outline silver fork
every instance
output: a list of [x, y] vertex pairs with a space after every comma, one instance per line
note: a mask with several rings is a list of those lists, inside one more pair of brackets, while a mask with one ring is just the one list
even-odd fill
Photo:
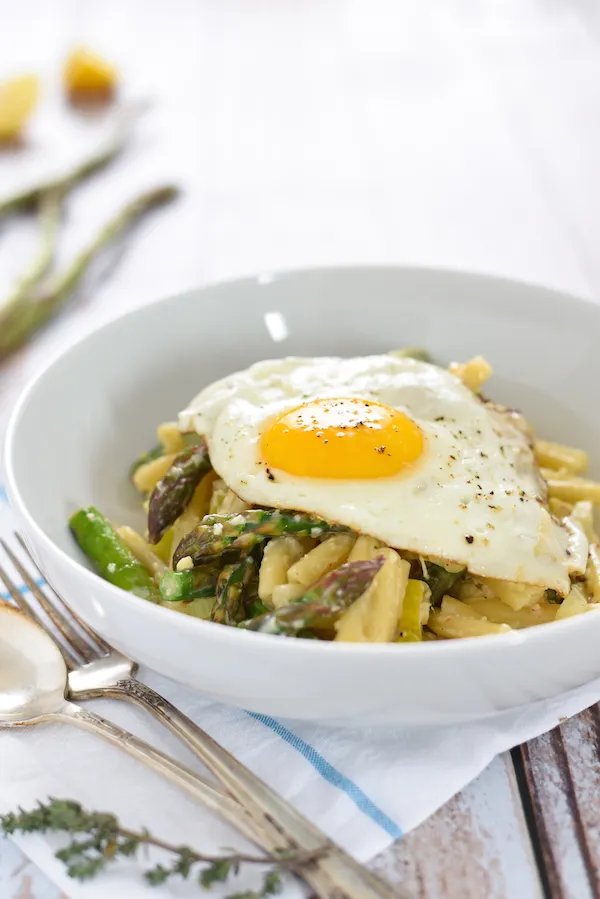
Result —
[[[15, 568], [64, 641], [61, 647], [68, 669], [69, 699], [116, 698], [130, 702], [146, 709], [185, 743], [225, 787], [223, 796], [229, 803], [234, 799], [256, 824], [256, 839], [265, 849], [274, 850], [283, 846], [312, 851], [327, 850], [324, 855], [302, 874], [318, 895], [326, 899], [408, 899], [408, 895], [390, 887], [357, 862], [228, 752], [207, 733], [156, 692], [136, 679], [137, 664], [114, 649], [73, 612], [64, 599], [49, 585], [53, 598], [41, 589], [22, 562], [1, 538], [0, 543]], [[18, 591], [1, 565], [0, 576], [16, 604], [48, 632], [47, 624], [32, 602]], [[41, 576], [45, 578], [22, 537], [15, 533], [18, 543]]]

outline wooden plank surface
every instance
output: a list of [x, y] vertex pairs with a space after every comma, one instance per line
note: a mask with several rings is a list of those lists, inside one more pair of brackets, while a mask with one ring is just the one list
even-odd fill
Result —
[[58, 889], [40, 869], [24, 855], [12, 840], [0, 838], [0, 898], [5, 899], [69, 899], [66, 895]]
[[596, 705], [575, 718], [565, 722], [561, 726], [520, 748], [516, 754], [523, 767], [523, 784], [529, 797], [533, 839], [538, 845], [548, 895], [553, 899], [596, 899], [600, 894], [600, 707]]
[[413, 832], [408, 834], [374, 862], [374, 867], [393, 884], [404, 885], [416, 899], [531, 899], [542, 899], [543, 893], [523, 812], [510, 754], [495, 759], [479, 777]]

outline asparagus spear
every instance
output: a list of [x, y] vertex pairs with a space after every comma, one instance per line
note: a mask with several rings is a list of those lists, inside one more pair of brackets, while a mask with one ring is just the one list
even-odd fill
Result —
[[10, 336], [10, 329], [18, 323], [18, 318], [14, 313], [21, 305], [27, 303], [29, 295], [47, 274], [52, 264], [59, 225], [61, 216], [62, 196], [58, 189], [53, 189], [44, 194], [39, 201], [38, 217], [41, 231], [41, 240], [39, 249], [29, 268], [18, 281], [12, 293], [2, 305], [0, 315], [0, 329], [2, 333], [2, 342], [7, 342]]
[[0, 216], [19, 211], [26, 210], [37, 204], [47, 193], [57, 191], [61, 194], [65, 194], [90, 175], [106, 166], [123, 151], [131, 135], [133, 127], [143, 109], [140, 105], [124, 108], [117, 117], [115, 130], [107, 144], [80, 162], [70, 171], [54, 178], [23, 190], [5, 199], [0, 202]]
[[143, 564], [137, 560], [125, 545], [107, 519], [95, 507], [91, 506], [79, 510], [71, 516], [69, 523], [72, 531], [80, 547], [92, 562], [100, 575], [113, 584], [152, 602], [159, 602], [160, 598], [155, 584], [149, 572]]
[[220, 555], [228, 549], [249, 551], [266, 538], [290, 534], [315, 537], [331, 531], [347, 531], [347, 529], [313, 517], [306, 514], [283, 510], [252, 509], [233, 515], [206, 515], [200, 524], [182, 539], [175, 552], [173, 560], [174, 569], [183, 558], [191, 557], [193, 564], [199, 564], [208, 558]]
[[466, 569], [462, 569], [451, 571], [438, 564], [426, 561], [427, 575], [426, 581], [431, 591], [431, 597], [430, 602], [432, 606], [439, 605], [443, 596], [450, 590], [458, 579], [464, 575]]
[[239, 626], [263, 633], [291, 636], [300, 636], [302, 631], [317, 632], [319, 636], [329, 637], [333, 636], [335, 622], [344, 611], [363, 594], [384, 563], [383, 557], [378, 557], [372, 560], [349, 562], [323, 576], [310, 587], [300, 599], [263, 616], [244, 622]]
[[213, 566], [203, 566], [198, 568], [179, 572], [168, 571], [162, 576], [159, 587], [162, 600], [169, 602], [186, 602], [198, 598], [210, 596], [215, 596], [218, 575]]
[[212, 469], [206, 443], [202, 438], [198, 438], [199, 442], [194, 446], [177, 454], [169, 470], [155, 487], [150, 497], [148, 512], [148, 521], [149, 543], [157, 543], [171, 524], [181, 515], [191, 500], [195, 490], [203, 476]]
[[398, 623], [399, 635], [396, 642], [417, 642], [422, 640], [421, 607], [424, 602], [429, 600], [429, 588], [423, 580], [409, 579], [403, 599], [401, 615]]
[[171, 200], [177, 195], [177, 189], [171, 185], [146, 192], [126, 205], [101, 230], [88, 247], [83, 250], [63, 273], [49, 279], [47, 283], [34, 287], [27, 293], [19, 296], [17, 303], [12, 302], [7, 311], [0, 316], [0, 361], [22, 345], [64, 305], [87, 272], [91, 264], [105, 247], [129, 228], [151, 209]]
[[240, 562], [228, 564], [222, 569], [217, 582], [216, 601], [211, 614], [211, 619], [219, 623], [232, 625], [242, 620], [245, 613], [243, 602], [243, 595], [255, 572], [256, 566], [255, 560], [250, 556], [246, 556]]

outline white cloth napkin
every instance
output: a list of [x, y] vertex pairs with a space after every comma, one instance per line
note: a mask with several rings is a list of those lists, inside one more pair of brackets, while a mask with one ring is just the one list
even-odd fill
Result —
[[[554, 727], [561, 719], [575, 714], [600, 699], [600, 679], [556, 700], [535, 704], [473, 724], [435, 728], [361, 729], [334, 729], [259, 716], [204, 700], [200, 695], [148, 670], [142, 670], [140, 677], [172, 701], [357, 858], [366, 861], [421, 822], [482, 771], [495, 755]], [[91, 735], [58, 725], [0, 733], [0, 812], [31, 806], [49, 796], [77, 799], [90, 809], [113, 811], [129, 826], [146, 828], [164, 839], [212, 851], [244, 843], [232, 830], [143, 767]], [[16, 837], [23, 850], [73, 899], [103, 899], [111, 892], [134, 899], [156, 896], [156, 891], [142, 882], [133, 862], [119, 863], [111, 874], [81, 886], [69, 879], [52, 855], [60, 841], [36, 837]], [[146, 714], [116, 702], [100, 701], [88, 705], [192, 766], [198, 766], [190, 753]], [[14, 522], [4, 492], [0, 488], [0, 535], [11, 541]], [[163, 887], [160, 895], [178, 897], [197, 895], [197, 886], [182, 883]], [[249, 889], [258, 874], [245, 873], [236, 888]], [[287, 883], [284, 896], [302, 895], [299, 887]]]

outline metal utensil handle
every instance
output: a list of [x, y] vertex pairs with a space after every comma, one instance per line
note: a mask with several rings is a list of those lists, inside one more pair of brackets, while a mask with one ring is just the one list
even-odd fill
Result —
[[[100, 736], [161, 775], [229, 823], [252, 842], [270, 852], [287, 845], [277, 832], [275, 837], [271, 829], [251, 817], [244, 807], [229, 795], [214, 787], [199, 775], [114, 723], [74, 703], [66, 701], [59, 710], [44, 717], [45, 719], [68, 723]], [[320, 899], [329, 899], [336, 895], [330, 875], [314, 866], [294, 872], [308, 883]], [[340, 899], [346, 899], [345, 895], [340, 894]], [[102, 690], [103, 696], [108, 694]]]
[[202, 729], [151, 688], [134, 678], [125, 678], [113, 687], [104, 688], [102, 694], [129, 700], [145, 708], [172, 731], [196, 754], [236, 800], [240, 802], [257, 822], [272, 822], [287, 845], [293, 845], [306, 850], [314, 850], [325, 846], [331, 851], [315, 864], [333, 880], [339, 893], [334, 895], [345, 896], [349, 899], [411, 899], [407, 894], [397, 888], [391, 888], [330, 840], [313, 824], [229, 753]]
[[65, 701], [59, 710], [44, 716], [48, 720], [56, 720], [71, 724], [100, 736], [167, 779], [231, 824], [245, 836], [255, 843], [260, 829], [252, 818], [235, 800], [219, 791], [197, 774], [126, 730], [102, 717], [74, 703]]

